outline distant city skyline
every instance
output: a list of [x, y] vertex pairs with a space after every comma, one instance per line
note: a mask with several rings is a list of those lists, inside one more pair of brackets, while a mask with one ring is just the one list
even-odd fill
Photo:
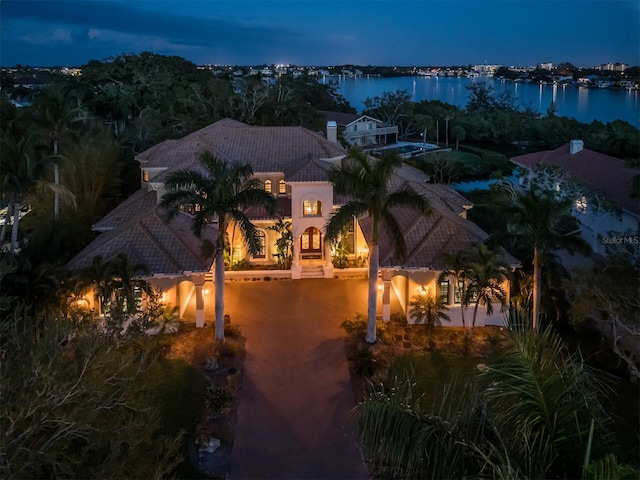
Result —
[[82, 0], [68, 1], [46, 0], [1, 0], [0, 5], [0, 65], [5, 66], [80, 66], [92, 60], [102, 60], [115, 55], [149, 51], [165, 55], [176, 55], [198, 64], [243, 65], [277, 64], [312, 65], [389, 65], [406, 66], [492, 64], [519, 66], [568, 62], [583, 68], [617, 62], [634, 66], [640, 64], [640, 2], [627, 0], [591, 1], [524, 1], [386, 1], [382, 0], [334, 1], [162, 1]]

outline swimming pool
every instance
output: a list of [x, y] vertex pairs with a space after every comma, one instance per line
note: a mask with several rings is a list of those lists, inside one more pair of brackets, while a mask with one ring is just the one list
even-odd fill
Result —
[[396, 153], [402, 158], [409, 158], [417, 154], [420, 154], [426, 151], [441, 148], [436, 145], [427, 143], [421, 143], [399, 142], [399, 143], [383, 147], [377, 148], [372, 151], [373, 154]]

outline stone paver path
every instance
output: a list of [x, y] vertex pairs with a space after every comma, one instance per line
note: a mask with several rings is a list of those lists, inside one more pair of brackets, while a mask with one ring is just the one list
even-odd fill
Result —
[[358, 312], [366, 312], [366, 280], [311, 279], [260, 282], [226, 283], [226, 310], [232, 321], [240, 326], [246, 339], [247, 355], [239, 407], [230, 479], [364, 479], [368, 476], [359, 451], [345, 435], [344, 425], [354, 404], [344, 346], [344, 333], [339, 326], [344, 319]]

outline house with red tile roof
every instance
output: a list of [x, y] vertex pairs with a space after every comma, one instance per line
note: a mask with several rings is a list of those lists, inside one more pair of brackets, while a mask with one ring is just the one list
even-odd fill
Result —
[[[328, 174], [348, 153], [340, 144], [301, 127], [270, 127], [252, 126], [230, 119], [224, 119], [177, 140], [167, 140], [139, 154], [136, 159], [140, 164], [142, 188], [94, 225], [93, 230], [103, 233], [68, 263], [72, 270], [89, 266], [96, 255], [108, 260], [123, 252], [137, 263], [144, 262], [151, 272], [148, 280], [161, 291], [166, 302], [178, 306], [181, 318], [195, 319], [197, 325], [204, 325], [206, 312], [213, 312], [213, 295], [206, 295], [214, 287], [212, 271], [213, 257], [203, 244], [215, 241], [219, 233], [215, 224], [208, 225], [199, 239], [191, 232], [191, 216], [185, 210], [169, 221], [159, 204], [165, 190], [164, 178], [175, 169], [200, 169], [199, 156], [204, 151], [231, 162], [250, 163], [256, 179], [260, 180], [264, 189], [276, 197], [277, 213], [271, 215], [257, 207], [245, 211], [259, 231], [263, 249], [256, 255], [250, 257], [232, 223], [226, 232], [235, 259], [245, 259], [255, 268], [268, 268], [278, 263], [276, 243], [280, 235], [270, 228], [280, 219], [290, 222], [294, 243], [291, 269], [280, 274], [293, 280], [311, 277], [332, 278], [338, 273], [332, 262], [332, 247], [324, 238], [324, 230], [333, 210], [348, 200], [334, 193]], [[402, 261], [394, 261], [390, 240], [382, 232], [380, 240], [380, 284], [383, 300], [383, 319], [389, 319], [390, 295], [395, 294], [406, 313], [413, 296], [423, 291], [442, 296], [450, 306], [452, 325], [460, 325], [459, 306], [449, 285], [454, 279], [439, 279], [444, 267], [442, 255], [471, 247], [486, 240], [488, 235], [466, 218], [466, 212], [473, 204], [449, 187], [429, 183], [425, 173], [404, 164], [392, 177], [390, 188], [410, 187], [430, 200], [434, 212], [428, 217], [422, 217], [409, 210], [398, 209], [395, 213], [406, 235], [407, 255]], [[366, 258], [369, 250], [368, 226], [369, 218], [354, 219], [347, 241], [351, 259]], [[479, 316], [477, 325], [502, 324], [500, 309], [495, 307], [493, 317]], [[505, 252], [504, 258], [514, 269], [520, 263]], [[94, 296], [87, 294], [86, 299], [91, 303]], [[367, 275], [361, 268], [356, 274]], [[275, 276], [271, 270], [264, 275]]]
[[[559, 167], [571, 180], [575, 194], [573, 213], [580, 222], [583, 237], [592, 247], [595, 253], [605, 254], [605, 243], [627, 235], [638, 236], [640, 221], [640, 199], [631, 197], [633, 178], [640, 175], [640, 169], [628, 167], [623, 160], [584, 148], [583, 140], [572, 140], [571, 142], [555, 149], [514, 157], [510, 160], [517, 165], [532, 171], [538, 167], [551, 166]], [[555, 188], [563, 189], [561, 180]], [[580, 192], [581, 185], [585, 192]]]

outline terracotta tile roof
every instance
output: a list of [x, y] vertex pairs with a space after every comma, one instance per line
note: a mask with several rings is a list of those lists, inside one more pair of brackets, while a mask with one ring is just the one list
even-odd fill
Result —
[[[397, 208], [392, 212], [405, 235], [407, 253], [404, 259], [394, 259], [392, 244], [389, 237], [384, 228], [379, 229], [379, 244], [380, 266], [384, 268], [400, 267], [405, 268], [443, 270], [446, 266], [442, 259], [443, 254], [454, 254], [461, 250], [470, 248], [477, 244], [482, 243], [488, 238], [487, 234], [475, 224], [456, 215], [447, 208], [434, 203], [432, 215], [423, 216], [408, 208]], [[370, 217], [359, 220], [366, 240], [370, 245]], [[504, 251], [502, 255], [505, 262], [513, 267], [520, 267], [520, 261]]]
[[154, 191], [138, 190], [104, 217], [92, 226], [92, 230], [97, 231], [108, 231], [125, 223], [133, 217], [143, 212], [147, 212], [155, 207], [157, 203], [157, 193]]
[[91, 264], [94, 257], [100, 255], [107, 261], [123, 251], [133, 262], [146, 264], [152, 273], [179, 275], [187, 271], [209, 271], [213, 261], [213, 257], [202, 258], [201, 247], [203, 239], [215, 241], [218, 231], [212, 227], [206, 227], [200, 239], [195, 236], [191, 230], [191, 219], [188, 215], [180, 213], [170, 221], [165, 220], [161, 207], [156, 207], [130, 218], [111, 230], [102, 234], [71, 260], [68, 265], [72, 270], [83, 268]]
[[291, 198], [284, 196], [280, 197], [276, 197], [276, 214], [268, 214], [264, 208], [260, 206], [250, 206], [245, 210], [245, 214], [252, 220], [275, 220], [281, 218], [291, 218]]
[[592, 190], [601, 193], [605, 198], [621, 207], [637, 215], [640, 214], [640, 201], [630, 198], [632, 178], [640, 173], [640, 169], [627, 168], [623, 160], [590, 150], [584, 149], [574, 154], [569, 154], [569, 143], [556, 149], [528, 154], [511, 158], [511, 161], [518, 165], [528, 168], [532, 168], [536, 165], [552, 164], [561, 167], [578, 181], [582, 183]]
[[342, 147], [327, 140], [322, 136], [301, 127], [269, 127], [251, 126], [229, 119], [224, 119], [160, 148], [165, 142], [140, 154], [135, 158], [146, 167], [166, 167], [170, 169], [200, 169], [199, 156], [204, 150], [209, 150], [216, 156], [234, 162], [250, 162], [255, 173], [264, 172], [284, 172], [285, 180], [289, 181], [289, 176], [296, 174], [298, 181], [314, 181], [317, 177], [317, 170], [309, 170], [311, 177], [307, 179], [302, 176], [300, 169], [308, 164], [310, 157], [317, 160], [343, 156], [347, 153]]
[[329, 163], [318, 160], [309, 154], [307, 162], [302, 165], [299, 169], [291, 174], [288, 179], [289, 182], [325, 182], [329, 181], [329, 173], [331, 166]]

